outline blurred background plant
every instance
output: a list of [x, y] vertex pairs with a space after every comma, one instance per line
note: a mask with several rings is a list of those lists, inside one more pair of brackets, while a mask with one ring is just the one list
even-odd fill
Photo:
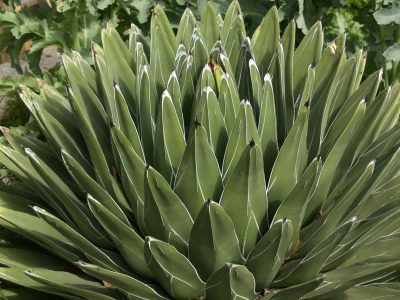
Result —
[[[196, 17], [200, 16], [207, 0], [51, 0], [0, 0], [0, 64], [0, 126], [16, 126], [27, 135], [37, 134], [35, 127], [26, 110], [18, 98], [19, 85], [26, 85], [37, 92], [39, 80], [50, 83], [64, 92], [65, 76], [64, 71], [60, 66], [60, 52], [68, 54], [73, 50], [80, 52], [83, 57], [90, 59], [91, 42], [100, 42], [100, 29], [108, 22], [112, 23], [120, 33], [128, 35], [131, 22], [135, 23], [146, 35], [149, 31], [152, 8], [158, 3], [164, 6], [172, 25], [176, 27], [184, 10], [188, 7], [195, 13]], [[250, 32], [255, 30], [255, 24], [259, 24], [268, 9], [274, 5], [278, 6], [282, 28], [294, 18], [299, 28], [297, 34], [300, 39], [317, 20], [321, 20], [328, 40], [332, 40], [340, 34], [347, 32], [348, 40], [347, 49], [350, 56], [359, 48], [368, 48], [368, 54], [365, 76], [382, 67], [384, 71], [384, 81], [386, 86], [400, 80], [400, 0], [297, 0], [240, 0], [246, 25]], [[231, 1], [227, 0], [214, 0], [213, 3], [218, 11], [223, 15]], [[11, 182], [8, 171], [0, 168], [0, 181]]]

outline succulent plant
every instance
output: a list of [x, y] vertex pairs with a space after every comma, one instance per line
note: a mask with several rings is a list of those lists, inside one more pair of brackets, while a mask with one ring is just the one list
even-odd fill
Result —
[[381, 70], [362, 81], [366, 54], [360, 50], [355, 57], [346, 57], [344, 34], [325, 47], [320, 23], [315, 24], [295, 49], [295, 22], [290, 23], [281, 35], [276, 7], [270, 10], [252, 37], [247, 37], [239, 4], [234, 0], [223, 19], [207, 4], [199, 24], [189, 10], [185, 11], [175, 35], [162, 8], [158, 6], [154, 9], [149, 43], [134, 24], [126, 44], [111, 25], [102, 31], [102, 45], [92, 44], [94, 69], [77, 53], [62, 58], [69, 82], [67, 98], [50, 86], [43, 85], [39, 95], [22, 86], [21, 98], [34, 116], [48, 142], [24, 136], [6, 128], [1, 128], [10, 145], [0, 145], [0, 160], [24, 182], [23, 188], [10, 187], [0, 192], [0, 225], [25, 238], [24, 243], [2, 242], [0, 254], [0, 277], [11, 284], [1, 292], [11, 299], [43, 299], [47, 296], [71, 299], [250, 299], [366, 299], [375, 295], [399, 297], [400, 287], [398, 282], [400, 259], [398, 250], [400, 217], [400, 127], [399, 122], [400, 86], [389, 87], [377, 95], [382, 75]]

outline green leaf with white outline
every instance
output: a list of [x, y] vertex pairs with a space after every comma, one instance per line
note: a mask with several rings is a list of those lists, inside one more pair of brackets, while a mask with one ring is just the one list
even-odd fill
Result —
[[154, 150], [154, 166], [164, 177], [171, 185], [176, 175], [177, 171], [182, 159], [186, 145], [184, 133], [180, 124], [179, 118], [171, 97], [168, 91], [164, 91], [161, 98], [161, 110], [158, 114], [158, 121], [156, 126], [155, 145], [157, 145]]
[[145, 226], [148, 234], [172, 245], [182, 253], [186, 254], [187, 250], [190, 233], [193, 224], [193, 220], [184, 204], [170, 187], [167, 181], [155, 170], [151, 167], [148, 167], [145, 176], [145, 195], [144, 214]]
[[255, 295], [255, 284], [253, 275], [247, 270], [245, 266], [227, 263], [223, 267], [218, 270], [207, 280], [206, 287], [206, 291], [207, 299], [214, 300], [224, 299], [228, 300], [243, 299], [254, 299]]
[[129, 297], [141, 299], [153, 299], [157, 300], [164, 299], [168, 299], [168, 297], [151, 285], [143, 282], [139, 279], [129, 275], [113, 271], [99, 267], [99, 266], [82, 262], [76, 263], [83, 271], [92, 276], [110, 284], [118, 289], [124, 293], [128, 294]]
[[189, 246], [189, 252], [188, 256], [190, 260], [196, 268], [201, 278], [205, 280], [228, 261], [234, 263], [243, 263], [243, 259], [240, 251], [238, 238], [237, 238], [232, 221], [221, 206], [217, 203], [210, 200], [204, 204], [195, 221], [190, 235]]
[[241, 251], [245, 256], [251, 251], [258, 240], [264, 233], [268, 225], [268, 219], [267, 212], [268, 208], [267, 197], [265, 186], [265, 180], [262, 155], [260, 148], [252, 140], [243, 151], [235, 169], [226, 184], [220, 200], [221, 205], [232, 220], [239, 240]]
[[173, 246], [164, 242], [148, 237], [146, 243], [144, 255], [149, 268], [158, 279], [159, 284], [175, 299], [189, 299], [196, 298], [202, 295], [204, 292], [205, 283], [200, 278], [196, 270], [187, 258], [176, 250]]
[[174, 189], [177, 195], [180, 197], [194, 220], [196, 218], [204, 202], [210, 199], [218, 200], [222, 191], [222, 180], [220, 171], [217, 160], [212, 149], [208, 143], [206, 131], [198, 122], [192, 128], [189, 134], [188, 143], [185, 150], [182, 161], [178, 170]]
[[291, 221], [286, 219], [281, 219], [272, 224], [267, 232], [256, 245], [250, 253], [246, 260], [245, 265], [247, 268], [254, 276], [256, 284], [256, 290], [261, 290], [269, 287], [271, 283], [280, 270], [291, 243], [293, 230]]

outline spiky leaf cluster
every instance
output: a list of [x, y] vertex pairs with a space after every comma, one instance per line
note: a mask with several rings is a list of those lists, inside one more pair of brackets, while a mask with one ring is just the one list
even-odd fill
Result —
[[12, 244], [0, 246], [0, 278], [23, 287], [5, 290], [6, 295], [26, 295], [43, 299], [43, 292], [71, 299], [249, 299], [261, 296], [267, 299], [360, 299], [367, 295], [399, 295], [398, 274], [400, 259], [398, 251], [400, 216], [399, 86], [390, 87], [377, 95], [382, 73], [378, 71], [362, 82], [365, 54], [361, 51], [349, 59], [345, 52], [345, 35], [325, 47], [320, 23], [315, 24], [295, 49], [295, 23], [290, 23], [281, 36], [276, 7], [270, 10], [252, 37], [247, 37], [239, 4], [233, 2], [223, 19], [208, 4], [199, 24], [187, 9], [175, 35], [162, 8], [157, 6], [152, 17], [150, 42], [134, 26], [126, 44], [110, 25], [102, 31], [102, 45], [93, 45], [94, 69], [77, 53], [63, 60], [69, 82], [67, 98], [50, 86], [43, 86], [39, 95], [23, 87], [21, 97], [37, 121], [48, 143], [2, 128], [10, 146], [0, 145], [0, 160], [25, 183], [25, 189], [0, 191], [0, 224], [36, 243], [36, 249]]

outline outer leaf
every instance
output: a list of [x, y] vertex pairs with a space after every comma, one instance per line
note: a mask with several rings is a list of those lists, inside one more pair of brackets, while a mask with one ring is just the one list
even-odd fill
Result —
[[122, 175], [126, 178], [123, 186], [137, 223], [141, 231], [145, 233], [144, 224], [144, 180], [145, 164], [129, 142], [124, 134], [118, 128], [114, 127], [111, 130], [113, 142], [121, 162]]
[[220, 203], [232, 220], [238, 237], [242, 253], [247, 255], [265, 231], [268, 221], [267, 211], [268, 209], [267, 198], [265, 186], [265, 179], [263, 169], [263, 165], [262, 154], [258, 146], [252, 141], [244, 150], [236, 167], [228, 181], [221, 197]]
[[164, 242], [148, 237], [146, 242], [145, 253], [145, 258], [150, 269], [157, 277], [160, 284], [170, 295], [176, 299], [189, 299], [198, 297], [204, 293], [204, 287], [205, 285], [198, 275], [196, 270], [185, 256], [177, 251], [173, 246]]
[[103, 189], [100, 185], [87, 174], [82, 168], [70, 155], [63, 151], [62, 152], [62, 156], [66, 167], [72, 176], [85, 192], [92, 195], [96, 199], [99, 201], [113, 213], [121, 220], [127, 224], [129, 224], [127, 217], [112, 197], [108, 193], [107, 191]]
[[84, 278], [83, 276], [78, 276], [74, 274], [66, 272], [53, 271], [44, 269], [35, 269], [31, 270], [27, 270], [25, 274], [34, 280], [42, 284], [54, 286], [56, 289], [65, 293], [75, 295], [80, 297], [89, 298], [95, 300], [107, 300], [118, 299], [118, 294], [114, 291], [108, 289], [108, 290], [97, 282], [92, 281], [88, 278]]
[[286, 288], [273, 293], [273, 294], [269, 295], [264, 299], [266, 300], [295, 300], [302, 299], [300, 298], [309, 292], [310, 292], [316, 289], [323, 281], [323, 276], [318, 276], [316, 278], [304, 283]]
[[352, 286], [355, 286], [361, 283], [370, 281], [378, 276], [383, 276], [399, 269], [400, 261], [395, 261], [390, 263], [380, 263], [362, 264], [336, 270], [326, 273], [324, 281], [319, 288], [306, 294], [302, 299], [314, 299], [327, 297], [344, 290]]
[[121, 271], [125, 271], [124, 263], [121, 267], [115, 260], [116, 254], [113, 258], [101, 250], [64, 222], [55, 216], [45, 210], [35, 206], [34, 209], [37, 214], [50, 225], [63, 235], [75, 245], [85, 253], [85, 256], [92, 261], [112, 270]]
[[245, 266], [232, 264], [226, 264], [212, 275], [207, 281], [206, 286], [206, 291], [207, 299], [213, 300], [224, 299], [230, 300], [234, 300], [238, 298], [245, 299], [253, 299], [255, 296], [254, 288], [255, 290], [255, 284], [253, 275], [247, 270]]
[[98, 222], [81, 202], [71, 190], [53, 170], [48, 167], [44, 161], [40, 159], [37, 155], [27, 148], [25, 150], [33, 166], [54, 191], [58, 195], [66, 210], [74, 221], [74, 225], [76, 225], [88, 239], [105, 247], [109, 246], [109, 242], [103, 236], [103, 230], [99, 226]]
[[[365, 101], [361, 101], [357, 109], [357, 110], [345, 129], [342, 133], [331, 151], [327, 156], [324, 163], [319, 176], [318, 183], [307, 207], [304, 221], [308, 222], [311, 217], [315, 215], [323, 202], [325, 201], [332, 183], [334, 173], [345, 150], [348, 144], [364, 116], [366, 105]], [[324, 155], [322, 155], [322, 160], [324, 160]]]
[[130, 297], [134, 297], [140, 299], [169, 299], [153, 287], [134, 277], [121, 273], [102, 268], [95, 265], [82, 262], [78, 262], [78, 266], [82, 269], [88, 274], [95, 277], [116, 287], [125, 293], [127, 293]]
[[89, 206], [92, 212], [101, 223], [113, 241], [114, 244], [118, 249], [124, 259], [134, 272], [146, 278], [152, 278], [152, 274], [147, 267], [143, 257], [144, 245], [144, 240], [134, 229], [122, 222], [105, 207], [100, 202], [89, 196], [88, 199]]
[[197, 270], [202, 279], [206, 280], [210, 275], [223, 266], [226, 262], [239, 263], [243, 262], [239, 246], [239, 242], [234, 229], [233, 223], [222, 207], [218, 204], [212, 201], [208, 201], [203, 206], [193, 226], [190, 237], [189, 244], [189, 258]]
[[43, 220], [36, 216], [28, 205], [32, 206], [35, 204], [22, 198], [10, 193], [2, 192], [0, 194], [0, 221], [2, 226], [11, 230], [16, 233], [21, 235], [31, 240], [65, 260], [72, 262], [79, 260], [82, 254], [75, 245], [72, 245], [68, 239]]
[[290, 262], [283, 267], [278, 277], [274, 282], [273, 285], [279, 287], [285, 287], [304, 283], [313, 279], [320, 271], [325, 262], [334, 249], [336, 248], [354, 224], [355, 219], [337, 228], [332, 234], [328, 236], [312, 250], [302, 259], [295, 260]]

